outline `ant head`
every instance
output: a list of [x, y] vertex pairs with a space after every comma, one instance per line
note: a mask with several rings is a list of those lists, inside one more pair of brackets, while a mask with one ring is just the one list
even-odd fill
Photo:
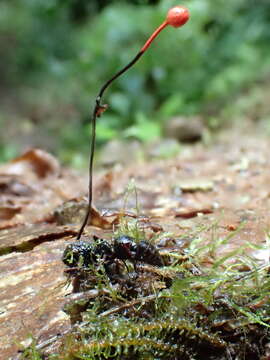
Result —
[[122, 235], [114, 239], [114, 246], [113, 244], [115, 254], [118, 259], [125, 260], [133, 260], [136, 250], [136, 244], [133, 238], [129, 236], [125, 235]]

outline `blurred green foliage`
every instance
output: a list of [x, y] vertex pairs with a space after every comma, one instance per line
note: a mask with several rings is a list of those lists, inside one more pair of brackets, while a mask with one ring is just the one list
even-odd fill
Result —
[[[0, 115], [0, 126], [7, 128], [8, 138], [1, 137], [0, 158], [4, 158], [6, 153], [13, 153], [13, 148], [26, 146], [27, 142], [45, 147], [59, 154], [63, 160], [70, 161], [87, 152], [89, 139], [89, 116], [96, 94], [103, 83], [132, 59], [155, 28], [164, 20], [167, 10], [179, 2], [172, 0], [146, 1], [53, 0], [1, 0], [0, 5], [0, 70], [3, 75], [0, 90], [2, 95]], [[191, 16], [189, 23], [180, 29], [167, 28], [159, 37], [135, 67], [114, 83], [105, 96], [109, 109], [98, 122], [98, 142], [102, 143], [116, 137], [137, 137], [144, 142], [161, 135], [163, 122], [175, 115], [189, 115], [204, 113], [210, 124], [221, 108], [232, 106], [236, 95], [267, 74], [270, 63], [270, 4], [268, 0], [257, 2], [251, 0], [183, 0], [182, 4], [190, 8]], [[13, 147], [12, 134], [21, 134], [21, 140], [17, 138]], [[38, 133], [37, 141], [33, 140]]]

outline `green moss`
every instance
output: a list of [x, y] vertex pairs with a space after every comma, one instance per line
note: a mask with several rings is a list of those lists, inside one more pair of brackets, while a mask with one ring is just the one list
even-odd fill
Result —
[[[52, 358], [61, 360], [92, 359], [193, 359], [201, 360], [205, 358], [214, 360], [236, 358], [248, 360], [258, 360], [263, 357], [270, 330], [270, 311], [269, 298], [270, 288], [269, 265], [259, 266], [255, 260], [245, 254], [249, 244], [222, 257], [216, 257], [219, 247], [227, 243], [238, 230], [228, 238], [217, 238], [208, 246], [202, 246], [203, 237], [200, 231], [195, 232], [188, 248], [180, 252], [166, 253], [167, 265], [159, 269], [146, 264], [141, 264], [135, 277], [132, 273], [127, 274], [126, 282], [112, 285], [103, 273], [101, 282], [97, 279], [102, 275], [96, 270], [96, 281], [88, 282], [89, 290], [82, 293], [83, 299], [69, 303], [68, 312], [73, 320], [73, 327], [71, 332], [63, 338], [59, 352]], [[269, 250], [269, 242], [260, 247], [264, 250]], [[207, 266], [203, 265], [206, 257], [210, 260]], [[27, 355], [35, 354], [33, 348]], [[95, 272], [92, 268], [91, 277], [95, 276]], [[140, 224], [136, 223], [137, 228], [140, 232]]]
[[39, 351], [37, 347], [37, 343], [35, 339], [31, 336], [31, 345], [24, 349], [21, 354], [21, 359], [24, 360], [43, 360], [41, 352]]

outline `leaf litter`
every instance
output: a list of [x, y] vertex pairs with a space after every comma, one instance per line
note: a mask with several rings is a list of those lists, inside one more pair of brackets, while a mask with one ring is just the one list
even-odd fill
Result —
[[[72, 320], [72, 327], [66, 315], [62, 315], [64, 320], [59, 326], [65, 326], [67, 334], [46, 346], [48, 339], [56, 337], [55, 328], [48, 333], [45, 341], [42, 326], [30, 321], [28, 329], [36, 340], [36, 348], [47, 358], [57, 353], [58, 359], [95, 358], [174, 358], [201, 359], [207, 357], [213, 359], [231, 359], [238, 358], [266, 360], [269, 352], [268, 340], [269, 336], [269, 232], [268, 219], [269, 203], [268, 140], [264, 138], [245, 137], [229, 140], [225, 136], [222, 140], [208, 148], [200, 144], [183, 151], [177, 158], [136, 164], [124, 169], [117, 166], [109, 171], [100, 171], [95, 180], [94, 203], [98, 210], [94, 210], [93, 223], [85, 229], [84, 240], [92, 243], [93, 235], [109, 241], [118, 234], [130, 235], [135, 239], [144, 239], [155, 245], [164, 260], [164, 266], [160, 268], [140, 262], [135, 270], [129, 261], [126, 268], [120, 261], [118, 265], [122, 280], [111, 283], [101, 267], [75, 270], [70, 278], [71, 284], [64, 293], [59, 293], [61, 300], [56, 306], [59, 313], [66, 302], [64, 309]], [[12, 169], [13, 163], [1, 167], [1, 198], [7, 203], [19, 208], [18, 212], [6, 214], [1, 222], [7, 239], [11, 231], [17, 232], [22, 245], [30, 241], [35, 245], [25, 249], [30, 254], [39, 250], [41, 246], [59, 248], [55, 261], [63, 270], [55, 275], [55, 280], [62, 284], [64, 266], [61, 262], [61, 255], [66, 245], [73, 242], [82, 215], [78, 209], [84, 209], [86, 202], [82, 197], [86, 180], [66, 171], [55, 165], [38, 172], [34, 164], [19, 173]], [[18, 234], [28, 225], [29, 235], [33, 230], [28, 223], [36, 223], [45, 235], [50, 226], [53, 235], [39, 239], [40, 235], [34, 235], [26, 241]], [[20, 256], [21, 249], [18, 241], [15, 246], [6, 246], [7, 251], [2, 260], [4, 269], [14, 256]], [[72, 293], [72, 283], [74, 277], [85, 286]], [[40, 300], [34, 295], [27, 306], [38, 306]], [[55, 308], [46, 307], [49, 315], [56, 316]], [[11, 345], [6, 351], [10, 354], [19, 348]], [[5, 301], [15, 295], [7, 290]], [[29, 216], [29, 209], [36, 209], [35, 216]], [[33, 161], [33, 157], [26, 156], [22, 161]], [[24, 259], [21, 264], [16, 263], [17, 269], [23, 268]], [[49, 287], [48, 296], [50, 300], [50, 291], [55, 294], [54, 288]], [[22, 333], [17, 340], [28, 336]], [[17, 286], [25, 286], [18, 280]], [[34, 261], [32, 266], [40, 266]]]

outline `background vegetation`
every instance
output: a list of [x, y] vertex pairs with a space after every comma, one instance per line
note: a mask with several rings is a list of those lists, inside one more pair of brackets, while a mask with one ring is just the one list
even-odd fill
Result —
[[[5, 160], [28, 146], [39, 146], [55, 153], [65, 162], [80, 165], [88, 150], [89, 134], [89, 113], [101, 84], [132, 58], [152, 32], [163, 20], [168, 8], [179, 3], [173, 0], [140, 1], [61, 0], [2, 0], [0, 4], [0, 69], [1, 73], [0, 96], [0, 160]], [[163, 124], [171, 117], [177, 115], [191, 116], [202, 113], [205, 123], [211, 128], [218, 127], [225, 122], [250, 111], [259, 104], [264, 92], [257, 89], [269, 78], [270, 52], [270, 2], [266, 0], [184, 0], [180, 2], [189, 8], [192, 14], [190, 22], [181, 29], [167, 28], [152, 46], [150, 50], [130, 72], [116, 82], [106, 95], [106, 101], [111, 107], [98, 123], [98, 139], [99, 143], [118, 137], [126, 138], [135, 137], [142, 141], [147, 141], [162, 135]], [[265, 119], [269, 121], [269, 115], [264, 114]]]

